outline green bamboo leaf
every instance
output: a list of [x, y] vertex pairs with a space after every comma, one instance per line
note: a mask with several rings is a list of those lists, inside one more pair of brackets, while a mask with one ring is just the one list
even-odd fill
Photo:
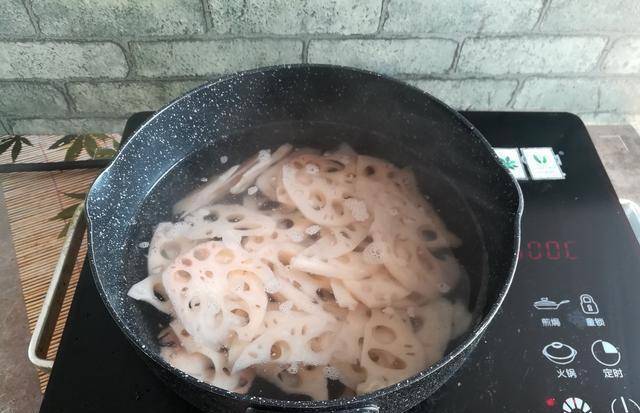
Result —
[[93, 158], [95, 157], [96, 150], [97, 148], [97, 144], [95, 138], [91, 135], [86, 135], [83, 140], [84, 147], [88, 154]]
[[58, 239], [65, 237], [69, 229], [71, 222], [69, 221], [65, 223], [65, 224], [58, 235]]
[[81, 152], [83, 148], [84, 139], [76, 139], [67, 150], [65, 156], [64, 160], [67, 161], [73, 161], [77, 159]]
[[13, 143], [13, 141], [10, 137], [9, 139], [5, 139], [0, 142], [0, 154], [4, 153], [4, 152], [10, 148]]
[[112, 139], [108, 134], [100, 133], [98, 134], [91, 134], [94, 138], [104, 143], [105, 142]]
[[33, 146], [33, 145], [30, 141], [30, 140], [21, 136], [19, 136], [20, 141], [24, 144], [28, 145], [29, 146]]
[[50, 221], [59, 220], [65, 220], [71, 218], [75, 212], [75, 211], [80, 204], [75, 204], [65, 208], [57, 214], [57, 215], [50, 219]]
[[75, 199], [83, 200], [85, 199], [87, 194], [85, 193], [64, 193], [65, 196]]
[[15, 162], [22, 149], [22, 142], [16, 137], [11, 153], [12, 162]]
[[66, 135], [59, 139], [50, 146], [49, 149], [56, 149], [71, 143], [79, 137], [78, 135]]
[[95, 153], [94, 159], [107, 159], [112, 158], [116, 155], [116, 151], [110, 148], [98, 148]]

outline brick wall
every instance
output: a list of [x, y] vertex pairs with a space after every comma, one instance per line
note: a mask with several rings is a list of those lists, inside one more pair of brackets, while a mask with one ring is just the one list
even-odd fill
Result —
[[127, 115], [135, 111], [154, 109], [208, 79], [232, 71], [282, 63], [317, 62], [355, 66], [383, 72], [405, 80], [436, 95], [457, 108], [505, 110], [556, 110], [578, 112], [588, 122], [618, 123], [640, 114], [640, 0], [165, 0], [2, 0], [0, 11], [0, 130], [9, 133], [39, 133], [96, 131], [120, 131]]

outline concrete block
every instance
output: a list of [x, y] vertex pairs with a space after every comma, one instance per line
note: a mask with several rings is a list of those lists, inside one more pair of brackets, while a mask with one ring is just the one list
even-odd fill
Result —
[[206, 82], [202, 81], [166, 81], [162, 82], [103, 82], [93, 83], [85, 82], [71, 83], [67, 86], [76, 108], [80, 112], [106, 113], [113, 114], [128, 114], [139, 111], [157, 110], [184, 93]]
[[409, 34], [422, 33], [499, 33], [521, 31], [526, 31], [532, 29], [538, 18], [542, 8], [543, 0], [522, 0], [514, 1], [492, 0], [459, 0], [437, 1], [411, 0], [391, 0], [388, 6], [388, 17], [383, 28], [384, 32]]
[[460, 72], [488, 74], [531, 73], [577, 73], [588, 72], [594, 69], [607, 41], [602, 37], [578, 37], [523, 36], [519, 37], [498, 37], [470, 38], [466, 39], [463, 45], [457, 69]]
[[59, 90], [51, 85], [42, 83], [20, 82], [0, 82], [0, 113], [23, 116], [28, 115], [54, 115], [66, 113], [68, 109], [63, 93]]
[[411, 81], [411, 84], [435, 96], [451, 107], [462, 110], [497, 110], [506, 108], [517, 85], [517, 81], [511, 80], [476, 79], [444, 80], [430, 79], [426, 80]]
[[208, 0], [211, 14], [213, 32], [242, 34], [253, 33], [280, 34], [300, 34], [329, 33], [346, 35], [375, 33], [379, 23], [381, 8], [381, 0], [297, 0], [293, 1], [281, 0]]
[[95, 43], [49, 42], [0, 42], [0, 79], [42, 78], [55, 79], [61, 79], [79, 77], [101, 77], [120, 78], [126, 76], [128, 69], [122, 49], [118, 45], [108, 42]]
[[300, 63], [302, 56], [302, 42], [294, 40], [261, 40], [236, 39], [232, 40], [206, 41], [139, 42], [132, 45], [137, 74], [146, 77], [171, 76], [204, 76], [220, 74], [264, 66], [288, 63]]
[[455, 41], [443, 39], [404, 39], [400, 40], [368, 39], [362, 40], [354, 39], [346, 40], [312, 40], [309, 46], [308, 57], [310, 63], [325, 63], [352, 66], [388, 74], [420, 74], [443, 73], [451, 67], [457, 45]]

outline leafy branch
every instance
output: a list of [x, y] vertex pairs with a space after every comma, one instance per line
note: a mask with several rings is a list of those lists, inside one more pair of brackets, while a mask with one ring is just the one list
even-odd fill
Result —
[[[67, 233], [70, 226], [71, 221], [70, 220], [73, 216], [79, 206], [80, 206], [81, 202], [65, 208], [52, 218], [48, 221], [55, 221], [57, 220], [66, 222], [60, 233], [58, 234], [58, 238], [64, 237]], [[80, 200], [85, 200], [87, 193], [64, 193], [64, 195], [70, 198]]]
[[[75, 135], [66, 135], [59, 139], [50, 146], [49, 149], [56, 149], [66, 147], [65, 161], [76, 161], [84, 150], [92, 159], [108, 159], [114, 157], [119, 147], [119, 141], [106, 134], [85, 134]], [[99, 146], [97, 142], [105, 143], [111, 141], [113, 148]]]
[[0, 155], [7, 151], [11, 147], [11, 157], [13, 164], [16, 161], [22, 149], [23, 144], [30, 146], [34, 146], [28, 139], [23, 137], [19, 135], [12, 136], [4, 137], [0, 139]]

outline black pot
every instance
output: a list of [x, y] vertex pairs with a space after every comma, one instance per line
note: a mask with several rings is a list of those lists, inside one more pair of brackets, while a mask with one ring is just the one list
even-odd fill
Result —
[[[429, 396], [458, 369], [498, 311], [513, 278], [519, 249], [522, 196], [518, 184], [502, 166], [487, 142], [473, 126], [456, 112], [429, 95], [405, 84], [377, 74], [341, 67], [318, 65], [294, 65], [269, 68], [234, 74], [194, 90], [161, 110], [138, 130], [92, 187], [87, 200], [90, 255], [97, 288], [116, 323], [162, 379], [181, 396], [204, 411], [279, 411], [283, 410], [372, 411], [402, 411], [410, 408]], [[470, 276], [469, 294], [474, 310], [473, 329], [451, 345], [444, 359], [418, 374], [393, 386], [355, 398], [324, 401], [299, 401], [238, 395], [203, 383], [173, 368], [160, 358], [157, 339], [158, 325], [164, 321], [158, 312], [126, 296], [129, 287], [146, 276], [145, 258], [138, 244], [149, 239], [154, 224], [171, 218], [170, 206], [195, 185], [198, 178], [213, 173], [210, 160], [226, 155], [231, 166], [264, 148], [273, 148], [287, 141], [296, 145], [330, 148], [345, 140], [359, 152], [381, 157], [401, 166], [411, 165], [423, 189], [447, 224], [464, 242], [455, 253]]]

